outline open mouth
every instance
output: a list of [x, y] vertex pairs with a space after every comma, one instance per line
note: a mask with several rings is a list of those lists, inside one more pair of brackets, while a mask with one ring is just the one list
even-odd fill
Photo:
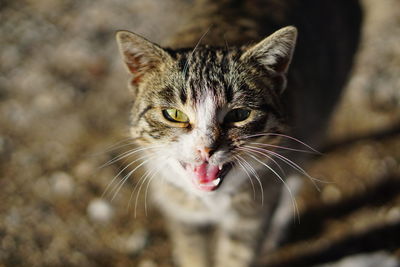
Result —
[[184, 168], [188, 171], [192, 173], [192, 181], [197, 188], [202, 191], [209, 192], [216, 190], [222, 183], [225, 177], [232, 167], [231, 163], [227, 163], [222, 165], [212, 165], [207, 162], [205, 162], [200, 165], [196, 166], [192, 166], [188, 164], [181, 163]]

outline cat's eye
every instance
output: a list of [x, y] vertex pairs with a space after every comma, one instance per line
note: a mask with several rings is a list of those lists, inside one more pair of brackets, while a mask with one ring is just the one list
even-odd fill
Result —
[[166, 119], [172, 122], [179, 123], [188, 123], [189, 121], [189, 119], [187, 115], [181, 111], [177, 109], [173, 108], [168, 108], [170, 109], [166, 109], [162, 110], [162, 113], [165, 118]]
[[230, 123], [239, 122], [246, 120], [250, 115], [251, 111], [247, 109], [237, 108], [239, 109], [234, 109], [227, 113], [227, 114], [224, 119], [225, 124], [226, 123]]

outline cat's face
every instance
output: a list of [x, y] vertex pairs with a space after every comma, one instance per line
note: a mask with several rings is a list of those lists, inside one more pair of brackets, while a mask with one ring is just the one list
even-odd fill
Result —
[[[200, 46], [195, 49], [184, 49], [176, 51], [163, 49], [138, 36], [128, 32], [118, 32], [117, 37], [124, 60], [133, 77], [130, 84], [134, 93], [135, 100], [132, 110], [132, 124], [131, 129], [132, 137], [137, 139], [138, 144], [148, 148], [149, 161], [155, 172], [160, 172], [166, 180], [190, 191], [210, 192], [219, 188], [226, 179], [243, 179], [233, 175], [237, 170], [233, 168], [235, 162], [241, 159], [241, 149], [247, 142], [254, 142], [254, 135], [281, 132], [284, 127], [284, 117], [280, 102], [280, 96], [285, 86], [285, 76], [293, 51], [297, 31], [292, 27], [287, 27], [253, 46], [238, 48], [215, 48]], [[276, 138], [267, 139], [264, 135], [263, 142], [274, 142]], [[239, 184], [240, 180], [230, 183]]]

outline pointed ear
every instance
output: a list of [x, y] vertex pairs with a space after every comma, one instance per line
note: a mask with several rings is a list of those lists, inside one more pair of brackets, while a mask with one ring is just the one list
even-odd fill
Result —
[[271, 35], [267, 37], [255, 45], [247, 49], [247, 50], [241, 57], [242, 60], [255, 61], [257, 62], [266, 68], [272, 70], [278, 74], [283, 75], [287, 72], [289, 65], [291, 61], [295, 46], [297, 37], [297, 29], [292, 26], [288, 26], [277, 31]]
[[164, 63], [171, 59], [170, 55], [159, 46], [151, 42], [140, 36], [130, 32], [126, 31], [118, 31], [116, 34], [116, 38], [119, 48], [120, 53], [129, 73], [133, 74], [132, 84], [137, 85], [145, 73], [157, 68]]

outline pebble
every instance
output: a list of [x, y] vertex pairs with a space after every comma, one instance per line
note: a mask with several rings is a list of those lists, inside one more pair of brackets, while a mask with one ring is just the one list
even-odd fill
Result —
[[145, 246], [147, 242], [148, 238], [148, 232], [146, 229], [142, 228], [138, 228], [129, 236], [125, 242], [125, 251], [131, 254], [135, 254], [141, 251]]
[[39, 177], [35, 182], [32, 189], [34, 189], [33, 190], [39, 198], [48, 198], [52, 196], [52, 189], [49, 180], [50, 179], [46, 176], [42, 176], [44, 177]]
[[4, 139], [1, 135], [0, 137], [0, 155], [5, 149], [5, 137]]
[[102, 199], [96, 198], [91, 201], [88, 206], [87, 209], [88, 216], [95, 222], [102, 223], [108, 223], [111, 219], [113, 215], [113, 209], [109, 202], [106, 201]]
[[157, 267], [157, 264], [150, 260], [142, 260], [138, 265], [138, 267]]
[[84, 162], [80, 162], [73, 170], [75, 175], [80, 178], [86, 178], [91, 177], [96, 169], [91, 162], [83, 161]]
[[52, 191], [58, 195], [61, 196], [69, 196], [73, 193], [75, 185], [72, 177], [68, 174], [64, 172], [55, 172], [51, 177], [51, 183]]
[[42, 114], [54, 112], [58, 107], [59, 109], [59, 103], [57, 103], [56, 99], [50, 94], [46, 94], [42, 93], [44, 94], [40, 94], [33, 98], [33, 104], [35, 111], [39, 111], [41, 115]]

